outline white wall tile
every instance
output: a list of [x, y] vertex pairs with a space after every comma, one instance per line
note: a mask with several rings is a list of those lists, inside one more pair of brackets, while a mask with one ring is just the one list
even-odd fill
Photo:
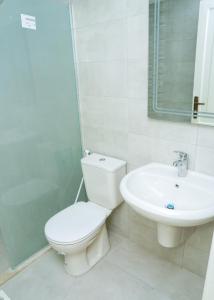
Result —
[[120, 62], [113, 61], [111, 62], [101, 62], [79, 63], [78, 67], [79, 73], [79, 88], [80, 96], [86, 96], [109, 97], [122, 97], [126, 96], [126, 69], [124, 63]]
[[[190, 124], [182, 123], [177, 123], [162, 121], [154, 121], [153, 119], [153, 126], [157, 128], [154, 130], [153, 128], [153, 134], [156, 130], [156, 132], [160, 131], [160, 138], [170, 141], [174, 141], [186, 144], [196, 145], [197, 139], [197, 127], [195, 126], [191, 126]], [[151, 127], [152, 127], [152, 121], [151, 123]]]
[[204, 126], [200, 126], [198, 129], [198, 145], [202, 147], [209, 147], [214, 149], [214, 128], [212, 127]]
[[190, 158], [190, 168], [194, 169], [195, 157], [195, 148], [193, 145], [180, 143], [180, 142], [169, 141], [162, 139], [155, 138], [142, 135], [129, 134], [129, 138], [128, 142], [129, 146], [129, 153], [128, 158], [130, 163], [140, 166], [151, 162], [156, 162], [165, 163], [171, 165], [176, 158], [176, 155], [174, 154], [174, 150], [178, 150], [183, 151], [188, 153]]
[[104, 137], [102, 153], [107, 154], [105, 155], [110, 155], [114, 157], [122, 159], [126, 161], [127, 161], [128, 151], [128, 147], [127, 143], [128, 135], [127, 133], [121, 131], [111, 130], [104, 130]]
[[141, 14], [148, 14], [149, 5], [149, 1], [147, 0], [127, 0], [127, 15], [129, 16]]
[[106, 102], [105, 111], [105, 127], [111, 130], [117, 130], [123, 132], [128, 133], [128, 110], [127, 99], [125, 102], [124, 100], [120, 101], [116, 101], [113, 99], [108, 99], [110, 100]]
[[98, 127], [107, 129], [112, 130], [116, 130], [128, 133], [128, 110], [127, 99], [117, 98], [85, 97], [81, 99], [81, 112], [82, 124], [85, 126]]
[[152, 142], [152, 138], [140, 135], [133, 134], [129, 134], [128, 137], [128, 162], [135, 165], [136, 166], [141, 166], [151, 162], [152, 160], [151, 148]]
[[151, 151], [152, 155], [152, 161], [154, 161], [167, 164], [172, 165], [173, 161], [178, 158], [177, 157], [173, 150], [177, 150], [182, 151], [188, 153], [189, 157], [189, 167], [192, 169], [196, 168], [195, 167], [195, 146], [194, 146], [190, 144], [186, 144], [179, 142], [169, 141], [162, 139], [158, 140], [156, 139], [152, 139]]
[[80, 109], [81, 115], [80, 113], [82, 124], [83, 126], [103, 128], [105, 123], [105, 113], [103, 109], [104, 105], [103, 106], [103, 101], [100, 101], [100, 98], [92, 97], [82, 97], [80, 100]]
[[197, 146], [196, 163], [196, 171], [197, 171], [210, 175], [214, 176], [214, 148], [198, 147]]
[[128, 102], [128, 121], [129, 131], [130, 133], [139, 134], [145, 134], [144, 128], [145, 123], [144, 120], [147, 119], [147, 99], [139, 98], [130, 98]]
[[116, 0], [118, 1], [112, 0], [73, 0], [72, 3], [74, 22], [74, 27], [76, 28], [83, 27], [101, 22], [105, 22], [111, 20], [119, 19], [124, 17], [126, 12], [126, 0]]
[[148, 37], [148, 22], [144, 15], [137, 15], [139, 16], [130, 17], [127, 22], [128, 30], [127, 45], [128, 59], [140, 59], [147, 63], [148, 57], [148, 45], [147, 41]]
[[190, 126], [189, 124], [175, 123], [164, 121], [160, 121], [148, 118], [147, 114], [147, 110], [145, 110], [145, 106], [142, 100], [138, 101], [129, 101], [129, 127], [131, 132], [157, 138], [162, 139], [169, 141], [173, 141], [188, 144], [196, 145], [197, 141], [197, 126]]
[[103, 130], [99, 128], [93, 127], [82, 126], [81, 131], [82, 131], [83, 149], [88, 149], [94, 152], [102, 153], [103, 149], [103, 143], [104, 137]]
[[77, 54], [79, 61], [103, 61], [110, 60], [125, 59], [126, 51], [125, 46], [126, 24], [124, 20], [120, 20], [118, 21], [103, 23], [102, 22], [99, 26], [95, 25], [83, 28], [83, 29], [76, 30], [76, 43], [78, 51]]
[[148, 90], [147, 91], [148, 79], [147, 81], [148, 76], [147, 71], [148, 73], [148, 67], [144, 60], [138, 60], [136, 61], [128, 61], [127, 66], [127, 84], [128, 92], [127, 90], [128, 97], [133, 98], [147, 98]]
[[139, 99], [131, 100], [129, 103], [129, 129], [130, 133], [134, 133], [140, 135], [151, 136], [152, 138], [152, 131], [150, 127], [150, 123], [148, 120], [147, 113], [147, 109], [145, 109], [145, 105], [143, 100]]

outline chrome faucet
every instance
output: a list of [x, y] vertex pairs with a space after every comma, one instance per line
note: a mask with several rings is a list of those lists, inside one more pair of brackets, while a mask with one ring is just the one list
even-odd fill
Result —
[[184, 152], [180, 151], [173, 151], [179, 155], [179, 156], [178, 160], [177, 160], [173, 162], [173, 166], [177, 167], [178, 169], [178, 176], [181, 177], [185, 177], [187, 175], [188, 167], [188, 154]]

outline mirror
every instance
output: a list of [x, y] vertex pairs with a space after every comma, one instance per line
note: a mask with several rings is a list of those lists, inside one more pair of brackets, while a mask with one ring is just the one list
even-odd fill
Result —
[[151, 118], [174, 121], [189, 122], [200, 124], [214, 125], [214, 0], [150, 0], [149, 7], [149, 97], [148, 114]]

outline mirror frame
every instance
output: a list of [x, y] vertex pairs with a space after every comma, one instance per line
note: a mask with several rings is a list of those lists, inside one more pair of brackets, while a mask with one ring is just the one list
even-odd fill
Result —
[[[154, 4], [154, 39], [150, 41], [150, 35], [149, 38], [149, 61], [152, 61], [152, 69], [149, 69], [149, 79], [148, 86], [149, 84], [148, 107], [148, 116], [151, 118], [172, 121], [186, 122], [190, 123], [214, 126], [214, 113], [202, 112], [197, 112], [197, 118], [194, 118], [194, 102], [195, 96], [194, 98], [195, 86], [195, 75], [194, 78], [194, 85], [191, 102], [192, 104], [192, 110], [186, 111], [188, 110], [168, 109], [162, 108], [158, 106], [158, 80], [159, 74], [158, 76], [159, 64], [159, 47], [160, 25], [159, 27], [160, 21], [160, 4], [161, 0], [154, 0], [149, 2]], [[197, 42], [196, 53], [198, 48], [198, 37]], [[199, 24], [198, 26], [198, 36], [199, 34]], [[200, 4], [200, 11], [201, 9], [201, 2]], [[200, 21], [200, 15], [199, 17], [199, 23]]]

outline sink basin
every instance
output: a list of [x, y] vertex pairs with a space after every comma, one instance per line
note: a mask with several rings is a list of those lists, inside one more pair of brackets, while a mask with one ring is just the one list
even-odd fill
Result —
[[137, 169], [131, 172], [122, 179], [120, 186], [120, 191], [125, 201], [138, 213], [158, 223], [158, 236], [160, 244], [166, 247], [174, 247], [184, 241], [185, 232], [182, 228], [197, 226], [214, 220], [214, 177], [208, 176], [196, 172], [188, 171], [187, 177], [178, 177], [176, 168], [162, 164], [152, 163]]

